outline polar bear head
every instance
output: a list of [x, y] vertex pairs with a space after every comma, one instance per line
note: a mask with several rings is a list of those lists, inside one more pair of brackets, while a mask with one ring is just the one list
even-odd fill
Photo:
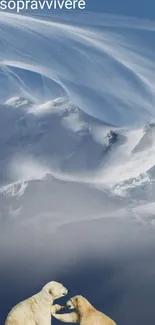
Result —
[[71, 298], [71, 299], [67, 301], [66, 306], [67, 309], [77, 309], [77, 310], [81, 308], [81, 306], [88, 304], [86, 305], [90, 304], [89, 303], [87, 299], [80, 295], [76, 296], [75, 296]]
[[41, 292], [45, 295], [50, 299], [54, 301], [54, 300], [64, 296], [68, 294], [68, 289], [64, 287], [61, 283], [53, 281], [52, 281], [48, 283], [43, 287], [43, 288]]

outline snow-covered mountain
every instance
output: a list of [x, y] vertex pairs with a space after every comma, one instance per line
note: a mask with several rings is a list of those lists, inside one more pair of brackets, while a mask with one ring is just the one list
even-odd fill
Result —
[[[99, 274], [93, 275], [92, 290], [99, 293], [93, 301], [103, 309], [101, 297], [109, 311], [120, 324], [145, 324], [151, 309], [154, 313], [154, 307], [149, 307], [146, 311], [146, 302], [143, 297], [141, 308], [138, 294], [143, 283], [150, 284], [155, 275], [150, 271], [154, 259], [146, 253], [154, 250], [154, 232], [155, 216], [154, 212], [155, 180], [155, 85], [154, 43], [155, 23], [143, 20], [90, 13], [57, 16], [45, 14], [28, 13], [23, 15], [5, 12], [0, 12], [0, 250], [3, 278], [7, 267], [7, 282], [14, 283], [8, 272], [13, 270], [12, 277], [19, 275], [15, 285], [22, 287], [21, 273], [25, 275], [25, 283], [33, 279], [37, 287], [41, 281], [59, 275], [68, 277], [74, 289], [87, 291], [93, 299], [91, 288], [87, 283], [89, 275], [95, 266], [99, 269]], [[127, 317], [131, 307], [139, 311], [131, 317]], [[76, 267], [75, 276], [70, 276], [70, 268]], [[140, 270], [144, 259], [148, 269]], [[15, 303], [15, 298], [11, 296], [9, 304]], [[80, 267], [84, 275], [84, 281], [80, 275]], [[2, 293], [4, 286], [0, 276]], [[76, 279], [80, 279], [80, 284], [74, 283]], [[147, 284], [145, 290], [145, 297], [150, 295], [146, 292]], [[47, 275], [47, 271], [52, 269], [51, 273]], [[85, 271], [81, 266], [86, 264]]]
[[[74, 173], [85, 172], [85, 174], [90, 171], [97, 169], [106, 155], [107, 155], [109, 150], [117, 140], [117, 135], [106, 127], [103, 123], [81, 111], [80, 109], [67, 100], [60, 98], [39, 105], [34, 104], [23, 98], [15, 98], [8, 99], [1, 107], [1, 147], [4, 148], [0, 153], [1, 169], [1, 181], [8, 177], [10, 167], [10, 178], [11, 176], [11, 170], [14, 174], [16, 161], [20, 159], [25, 166], [24, 161], [31, 157], [46, 166], [46, 170], [54, 169], [63, 172]], [[32, 178], [27, 173], [26, 178]], [[100, 131], [104, 134], [99, 135]]]

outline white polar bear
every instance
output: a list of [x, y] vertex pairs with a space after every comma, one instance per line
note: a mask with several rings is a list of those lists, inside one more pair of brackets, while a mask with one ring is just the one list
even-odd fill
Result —
[[70, 323], [78, 323], [81, 325], [116, 325], [115, 321], [103, 313], [98, 310], [90, 304], [90, 303], [85, 297], [81, 296], [78, 295], [73, 297], [66, 303], [66, 307], [70, 309], [74, 309], [74, 312], [63, 314], [52, 314], [55, 318], [63, 322]]
[[44, 286], [40, 292], [29, 298], [16, 305], [9, 313], [5, 322], [5, 325], [51, 325], [51, 315], [58, 311], [63, 310], [63, 309], [64, 308], [59, 305], [53, 305], [54, 300], [66, 295], [67, 295], [68, 291], [62, 284], [54, 281], [48, 283]]

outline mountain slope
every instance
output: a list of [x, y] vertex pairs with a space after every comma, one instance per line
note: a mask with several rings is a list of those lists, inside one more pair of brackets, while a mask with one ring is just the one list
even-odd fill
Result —
[[[59, 98], [42, 104], [35, 104], [23, 98], [17, 97], [10, 99], [0, 106], [1, 116], [0, 126], [1, 126], [0, 136], [1, 146], [0, 156], [1, 164], [1, 174], [0, 178], [1, 182], [8, 181], [7, 176], [15, 180], [19, 176], [15, 175], [21, 160], [21, 164], [28, 163], [28, 160], [38, 160], [39, 163], [45, 166], [46, 171], [55, 170], [72, 174], [74, 172], [78, 173], [83, 172], [87, 173], [91, 170], [96, 170], [100, 165], [105, 156], [107, 155], [110, 148], [114, 145], [117, 140], [117, 135], [107, 126], [102, 122], [94, 118], [83, 112], [69, 101], [63, 98]], [[31, 178], [28, 174], [24, 177]]]

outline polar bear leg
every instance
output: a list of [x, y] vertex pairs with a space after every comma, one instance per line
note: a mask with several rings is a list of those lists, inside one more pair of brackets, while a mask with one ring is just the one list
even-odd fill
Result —
[[66, 308], [65, 307], [58, 304], [54, 304], [56, 305], [52, 305], [51, 308], [51, 315], [52, 315], [60, 311], [64, 311]]
[[77, 313], [75, 312], [71, 312], [73, 313], [63, 314], [54, 314], [53, 316], [57, 319], [63, 322], [70, 323], [78, 323], [79, 321], [79, 317]]

